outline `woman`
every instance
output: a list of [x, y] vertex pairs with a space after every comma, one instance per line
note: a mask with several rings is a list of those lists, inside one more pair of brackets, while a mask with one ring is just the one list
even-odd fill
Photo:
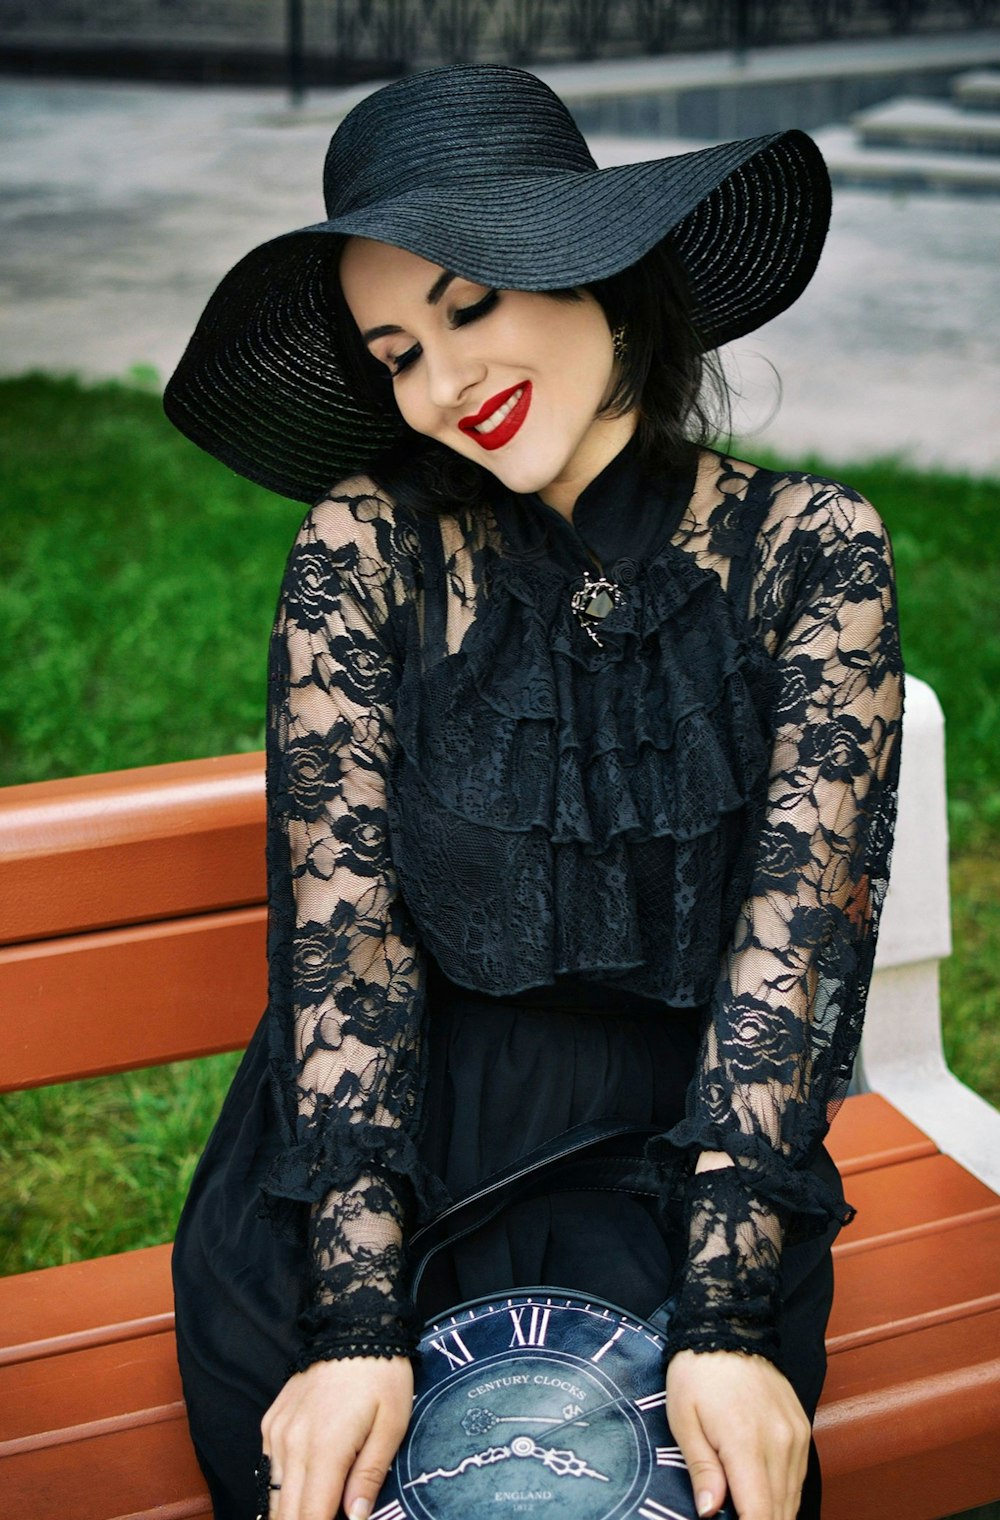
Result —
[[[600, 173], [563, 104], [531, 74], [478, 65], [415, 75], [369, 96], [333, 134], [324, 177], [328, 220], [258, 247], [222, 281], [166, 393], [167, 414], [195, 441], [247, 477], [311, 505], [289, 556], [271, 642], [268, 740], [269, 1002], [196, 1175], [174, 1249], [179, 1351], [193, 1434], [219, 1518], [253, 1514], [253, 1469], [264, 1451], [273, 1520], [365, 1520], [408, 1421], [418, 1324], [450, 1303], [519, 1285], [563, 1284], [645, 1315], [673, 1290], [667, 1378], [668, 1415], [707, 1516], [729, 1495], [744, 1520], [818, 1515], [820, 1481], [808, 1431], [822, 1383], [832, 1237], [851, 1214], [821, 1141], [850, 1078], [891, 854], [901, 717], [901, 675], [889, 541], [875, 510], [848, 488], [807, 475], [764, 470], [694, 443], [706, 352], [773, 317], [801, 293], [818, 261], [829, 215], [829, 184], [815, 145], [797, 131]], [[659, 1201], [567, 1193], [525, 1201], [459, 1245], [411, 1304], [404, 1246], [415, 1223], [570, 1126], [598, 1117], [650, 1126]]]

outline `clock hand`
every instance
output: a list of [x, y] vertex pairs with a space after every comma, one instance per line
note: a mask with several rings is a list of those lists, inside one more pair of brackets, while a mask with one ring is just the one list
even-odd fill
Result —
[[586, 1421], [581, 1421], [577, 1416], [569, 1420], [560, 1420], [556, 1417], [550, 1417], [523, 1415], [517, 1416], [495, 1416], [495, 1423], [533, 1423], [553, 1426], [559, 1429], [568, 1424], [586, 1425]]
[[499, 1416], [488, 1408], [482, 1407], [468, 1411], [460, 1423], [469, 1435], [480, 1435], [486, 1433], [499, 1423], [514, 1423], [519, 1424], [534, 1423], [561, 1428], [568, 1423], [585, 1429], [588, 1422], [574, 1415], [567, 1420], [552, 1416], [528, 1415]]
[[558, 1476], [589, 1477], [604, 1481], [610, 1481], [608, 1476], [588, 1467], [584, 1460], [579, 1457], [570, 1449], [541, 1448], [527, 1436], [515, 1438], [511, 1445], [511, 1450], [515, 1456], [529, 1456], [537, 1458], [551, 1471]]
[[465, 1458], [453, 1469], [440, 1468], [422, 1473], [405, 1483], [402, 1487], [409, 1488], [426, 1484], [437, 1478], [454, 1478], [470, 1467], [485, 1467], [507, 1459], [513, 1455], [512, 1448], [507, 1446], [487, 1448], [484, 1452], [473, 1454]]
[[[621, 1395], [612, 1397], [591, 1409], [586, 1411], [588, 1420], [592, 1420], [593, 1416], [619, 1403]], [[553, 1436], [576, 1422], [575, 1419], [567, 1419], [546, 1432], [547, 1436]]]

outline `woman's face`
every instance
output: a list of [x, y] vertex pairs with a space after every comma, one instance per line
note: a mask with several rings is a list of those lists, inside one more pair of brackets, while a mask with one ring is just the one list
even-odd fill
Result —
[[538, 492], [552, 505], [568, 512], [580, 491], [625, 444], [636, 426], [635, 412], [620, 418], [598, 419], [596, 414], [613, 380], [614, 355], [610, 330], [600, 305], [584, 290], [579, 301], [554, 299], [542, 293], [494, 289], [470, 281], [403, 249], [363, 238], [349, 238], [343, 250], [339, 273], [345, 300], [372, 355], [390, 371], [398, 409], [410, 427], [480, 464], [517, 492]]

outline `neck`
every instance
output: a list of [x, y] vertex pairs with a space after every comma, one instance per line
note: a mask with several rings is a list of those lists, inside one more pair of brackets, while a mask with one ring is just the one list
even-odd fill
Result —
[[638, 414], [633, 410], [624, 416], [608, 419], [593, 427], [575, 453], [564, 471], [538, 494], [545, 503], [570, 520], [579, 495], [626, 445], [635, 432], [638, 420]]

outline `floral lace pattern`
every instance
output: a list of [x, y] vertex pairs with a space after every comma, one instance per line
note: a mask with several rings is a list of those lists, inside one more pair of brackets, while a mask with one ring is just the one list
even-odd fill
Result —
[[379, 629], [387, 609], [350, 589], [374, 581], [376, 569], [353, 538], [366, 513], [362, 502], [351, 515], [334, 506], [311, 513], [289, 557], [270, 649], [267, 767], [269, 913], [268, 944], [272, 1063], [283, 1145], [265, 1182], [265, 1200], [273, 1217], [290, 1217], [289, 1202], [309, 1202], [314, 1276], [310, 1306], [301, 1323], [306, 1347], [300, 1365], [327, 1355], [388, 1354], [411, 1349], [416, 1326], [402, 1290], [402, 1228], [417, 1200], [433, 1195], [411, 1138], [421, 1097], [423, 961], [415, 929], [399, 895], [388, 847], [384, 776], [393, 741], [392, 703], [398, 673]]
[[779, 1349], [776, 1321], [780, 1296], [781, 1224], [773, 1209], [746, 1189], [733, 1167], [726, 1167], [701, 1173], [689, 1183], [686, 1199], [690, 1251], [675, 1287], [667, 1334], [667, 1357], [684, 1348], [699, 1351], [736, 1350], [777, 1360]]
[[[702, 450], [693, 495], [690, 481], [648, 482], [628, 447], [582, 494], [570, 520], [535, 499], [494, 490], [478, 510], [417, 520], [358, 480], [309, 511], [289, 556], [271, 642], [268, 733], [269, 1011], [281, 1148], [264, 1183], [265, 1207], [279, 1220], [309, 1207], [314, 1277], [299, 1366], [323, 1356], [396, 1353], [417, 1343], [402, 1248], [409, 1225], [443, 1203], [440, 1184], [421, 1167], [418, 1141], [424, 1074], [425, 949], [455, 982], [496, 996], [579, 974], [703, 1013], [704, 1035], [685, 1120], [648, 1148], [665, 1200], [686, 1192], [692, 1247], [680, 1279], [672, 1343], [773, 1352], [773, 1317], [781, 1241], [820, 1230], [848, 1213], [808, 1168], [844, 1095], [859, 1037], [891, 851], [901, 730], [902, 684], [890, 543], [876, 511], [855, 493], [827, 480], [753, 469]], [[621, 589], [596, 644], [571, 613], [572, 588], [597, 561]], [[725, 1151], [734, 1165], [694, 1177], [700, 1151]]]

